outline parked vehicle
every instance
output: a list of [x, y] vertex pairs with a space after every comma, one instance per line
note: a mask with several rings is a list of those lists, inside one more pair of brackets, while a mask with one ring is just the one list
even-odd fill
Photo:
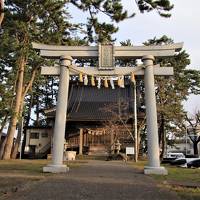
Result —
[[189, 168], [193, 167], [196, 168], [200, 167], [200, 158], [196, 159], [195, 159], [187, 163], [187, 167]]
[[169, 164], [173, 165], [177, 165], [180, 166], [181, 165], [185, 165], [187, 162], [188, 161], [184, 158], [179, 158], [177, 159], [176, 159], [170, 162], [172, 163]]
[[175, 160], [180, 158], [184, 159], [185, 157], [186, 156], [182, 153], [174, 153], [170, 152], [166, 154], [166, 157], [165, 155], [161, 163], [163, 164], [167, 163], [171, 163]]
[[175, 160], [175, 158], [163, 158], [161, 162], [163, 164], [171, 163], [171, 162]]
[[168, 154], [167, 152], [166, 158], [175, 158], [173, 159], [181, 158], [185, 158], [185, 155], [182, 153], [177, 153], [169, 152]]
[[178, 158], [176, 159], [171, 161], [170, 164], [173, 165], [179, 166], [182, 167], [189, 167], [187, 168], [196, 167], [200, 167], [200, 158]]

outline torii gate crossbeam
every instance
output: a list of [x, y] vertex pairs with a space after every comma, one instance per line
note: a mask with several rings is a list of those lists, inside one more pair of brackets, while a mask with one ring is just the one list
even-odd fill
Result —
[[[40, 55], [47, 58], [60, 59], [61, 63], [60, 67], [42, 67], [41, 73], [44, 75], [59, 75], [60, 79], [58, 97], [58, 101], [56, 107], [56, 115], [54, 131], [52, 164], [49, 165], [43, 168], [43, 172], [54, 172], [52, 173], [66, 172], [68, 169], [66, 165], [63, 165], [63, 152], [65, 128], [69, 81], [69, 77], [70, 75], [78, 74], [78, 72], [100, 76], [125, 75], [132, 72], [137, 75], [144, 75], [145, 91], [145, 98], [147, 121], [148, 156], [148, 166], [145, 166], [144, 171], [145, 174], [167, 174], [167, 170], [163, 167], [160, 166], [159, 152], [158, 135], [157, 115], [156, 102], [154, 79], [154, 75], [165, 75], [163, 76], [173, 75], [173, 67], [162, 67], [153, 64], [154, 60], [154, 57], [165, 57], [174, 56], [175, 53], [181, 50], [183, 43], [159, 46], [138, 46], [130, 47], [124, 46], [116, 47], [112, 45], [101, 45], [93, 47], [87, 46], [60, 46], [37, 44], [39, 43], [33, 43], [33, 48], [40, 50]], [[136, 67], [114, 67], [114, 58], [141, 58], [144, 64]], [[89, 67], [85, 68], [72, 65], [72, 60], [78, 58], [91, 58], [98, 57], [99, 59], [99, 67]]]
[[[175, 43], [177, 44], [154, 46], [135, 46], [131, 47], [127, 46], [114, 46], [114, 57], [117, 58], [141, 58], [145, 55], [151, 55], [155, 57], [164, 57], [173, 56], [178, 50], [179, 52], [183, 45], [183, 43]], [[99, 46], [65, 46], [47, 45], [35, 43], [32, 43], [34, 49], [39, 49], [40, 51], [40, 55], [45, 57], [54, 58], [60, 58], [61, 55], [67, 55], [73, 57], [73, 59], [80, 58], [87, 58], [98, 57], [100, 53], [99, 50]]]

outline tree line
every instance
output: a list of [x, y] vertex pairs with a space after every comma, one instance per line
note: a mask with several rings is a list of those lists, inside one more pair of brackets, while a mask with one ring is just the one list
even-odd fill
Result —
[[[40, 76], [40, 67], [43, 65], [50, 65], [54, 64], [51, 60], [47, 60], [40, 57], [37, 52], [32, 49], [31, 43], [36, 42], [48, 44], [65, 45], [88, 45], [100, 42], [112, 42], [115, 40], [112, 35], [118, 31], [117, 23], [131, 17], [135, 16], [134, 5], [130, 16], [124, 8], [121, 0], [112, 1], [108, 0], [98, 0], [94, 1], [90, 0], [73, 0], [69, 1], [57, 0], [27, 0], [23, 1], [17, 0], [8, 0], [0, 2], [0, 69], [0, 136], [8, 123], [8, 126], [5, 143], [1, 145], [1, 158], [5, 159], [16, 158], [20, 139], [21, 138], [20, 131], [22, 118], [25, 119], [24, 125], [29, 126], [31, 119], [31, 111], [34, 110], [36, 114], [36, 120], [33, 120], [35, 125], [48, 123], [42, 119], [42, 109], [51, 107], [55, 105], [56, 99], [58, 81], [56, 78]], [[182, 101], [188, 98], [189, 94], [199, 94], [199, 82], [200, 84], [199, 72], [195, 70], [187, 70], [186, 68], [189, 63], [189, 56], [184, 50], [174, 57], [169, 59], [159, 59], [155, 60], [163, 65], [170, 65], [175, 67], [175, 76], [168, 79], [159, 76], [156, 81], [157, 85], [156, 90], [159, 118], [159, 135], [163, 145], [164, 145], [165, 136], [168, 131], [176, 128], [185, 115], [182, 105]], [[162, 17], [170, 17], [170, 12], [173, 7], [169, 0], [136, 0], [137, 9], [142, 13], [155, 11]], [[72, 23], [73, 13], [69, 13], [68, 5], [74, 5], [80, 12], [89, 13], [86, 24], [78, 23]], [[165, 36], [158, 39], [154, 38], [144, 43], [144, 45], [165, 44], [173, 43], [173, 41]], [[98, 18], [99, 13], [106, 15], [111, 20], [107, 22], [100, 22]], [[143, 82], [139, 80], [138, 87], [143, 91], [144, 89]], [[15, 144], [13, 141], [17, 129], [18, 132], [17, 138]], [[77, 36], [77, 32], [81, 32], [81, 36]], [[76, 62], [89, 62], [84, 60]]]

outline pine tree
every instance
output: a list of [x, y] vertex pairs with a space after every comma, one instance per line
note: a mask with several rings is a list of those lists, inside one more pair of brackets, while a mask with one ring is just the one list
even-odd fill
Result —
[[[41, 1], [26, 1], [10, 0], [6, 1], [5, 8], [6, 9], [5, 18], [3, 25], [4, 29], [4, 33], [1, 37], [4, 46], [2, 60], [5, 61], [5, 69], [11, 68], [13, 72], [16, 71], [16, 90], [12, 92], [14, 97], [15, 97], [13, 105], [11, 106], [14, 112], [11, 115], [10, 124], [10, 128], [7, 135], [7, 140], [3, 158], [8, 159], [10, 158], [16, 126], [23, 110], [24, 99], [28, 91], [32, 85], [35, 77], [38, 72], [38, 68], [45, 62], [31, 48], [31, 41], [59, 44], [62, 44], [69, 33], [67, 32], [72, 26], [67, 20], [70, 18], [64, 9], [65, 1], [53, 1], [49, 0]], [[12, 40], [12, 46], [10, 49], [9, 45]], [[6, 61], [10, 59], [10, 63]], [[5, 54], [6, 50], [8, 54]]]
[[[0, 58], [2, 63], [4, 63], [3, 68], [5, 70], [11, 70], [12, 75], [6, 79], [7, 91], [11, 92], [11, 96], [9, 106], [10, 127], [7, 136], [7, 141], [4, 153], [4, 159], [9, 159], [13, 143], [13, 139], [17, 124], [23, 112], [24, 99], [32, 85], [36, 75], [38, 74], [38, 69], [45, 61], [38, 56], [31, 48], [31, 42], [40, 42], [48, 44], [73, 44], [77, 42], [79, 44], [84, 44], [84, 41], [72, 40], [71, 33], [79, 27], [79, 25], [74, 26], [71, 22], [70, 24], [69, 15], [66, 11], [66, 6], [68, 3], [72, 3], [84, 12], [87, 10], [90, 14], [87, 25], [87, 37], [89, 42], [97, 41], [104, 42], [109, 42], [113, 40], [111, 35], [119, 29], [114, 26], [113, 22], [119, 22], [129, 17], [133, 17], [135, 15], [128, 16], [127, 11], [123, 11], [123, 6], [120, 0], [113, 1], [107, 0], [103, 0], [93, 1], [89, 0], [85, 1], [73, 0], [69, 2], [62, 0], [35, 0], [31, 1], [27, 0], [23, 1], [17, 0], [7, 0], [5, 3], [5, 17], [1, 25], [3, 29], [3, 34], [0, 35], [1, 42], [0, 45]], [[173, 9], [168, 0], [159, 0], [155, 2], [145, 0], [143, 1], [136, 1], [138, 7], [141, 12], [150, 11], [156, 9], [162, 17], [164, 12]], [[100, 11], [110, 17], [112, 23], [100, 23], [96, 16]], [[3, 17], [1, 8], [1, 18]], [[9, 85], [10, 81], [14, 84]]]
[[[166, 134], [171, 132], [172, 133], [180, 132], [178, 130], [182, 123], [185, 115], [185, 110], [184, 112], [182, 101], [187, 100], [190, 94], [200, 94], [200, 76], [198, 70], [186, 69], [186, 67], [190, 64], [189, 55], [183, 50], [173, 57], [169, 58], [157, 58], [155, 62], [156, 64], [160, 64], [162, 68], [162, 66], [169, 66], [174, 67], [174, 75], [169, 77], [156, 77], [156, 93], [158, 114], [159, 132], [159, 140], [162, 145], [162, 156], [166, 148]], [[159, 39], [155, 38], [144, 43], [146, 45], [155, 45], [172, 44], [174, 40], [172, 40], [166, 36], [159, 38]]]
[[[86, 39], [87, 37], [90, 43], [95, 42], [107, 43], [116, 40], [112, 38], [112, 34], [117, 32], [118, 28], [116, 24], [128, 18], [134, 17], [135, 16], [135, 12], [133, 11], [130, 16], [129, 16], [127, 11], [123, 9], [123, 4], [121, 0], [95, 0], [97, 1], [89, 0], [71, 0], [70, 2], [75, 6], [81, 10], [79, 11], [88, 12], [89, 16], [88, 21], [86, 25], [87, 29], [87, 35]], [[169, 12], [173, 7], [169, 0], [155, 0], [157, 1], [149, 0], [136, 0], [135, 3], [141, 13], [148, 12], [155, 10], [157, 11], [160, 16], [165, 17], [169, 17], [171, 16]], [[98, 18], [99, 14], [103, 14], [110, 18], [111, 22], [109, 23], [104, 22], [100, 22]]]

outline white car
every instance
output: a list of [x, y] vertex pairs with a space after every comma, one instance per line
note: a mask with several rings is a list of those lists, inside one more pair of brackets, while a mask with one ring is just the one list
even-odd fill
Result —
[[175, 153], [169, 152], [171, 153], [166, 153], [168, 154], [164, 157], [167, 158], [172, 158], [176, 159], [179, 158], [185, 158], [185, 155], [182, 153]]

